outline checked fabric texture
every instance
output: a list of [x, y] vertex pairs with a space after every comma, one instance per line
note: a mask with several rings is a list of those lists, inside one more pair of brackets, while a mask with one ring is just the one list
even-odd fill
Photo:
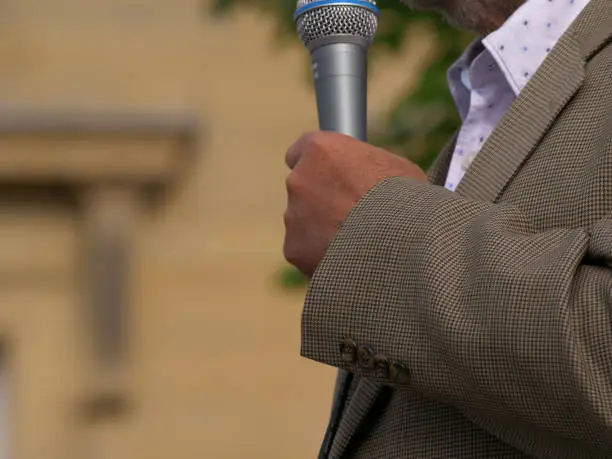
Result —
[[452, 141], [430, 172], [430, 184], [419, 184], [405, 178], [389, 178], [380, 183], [362, 199], [338, 233], [310, 285], [302, 318], [302, 356], [350, 372], [338, 423], [323, 446], [320, 458], [452, 459], [496, 458], [612, 458], [612, 0], [592, 0], [548, 57], [483, 147], [454, 193], [442, 188], [454, 145]]

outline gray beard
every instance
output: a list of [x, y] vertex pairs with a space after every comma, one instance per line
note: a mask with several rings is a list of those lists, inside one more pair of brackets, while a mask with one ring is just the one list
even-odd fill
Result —
[[406, 4], [412, 8], [418, 10], [428, 10], [441, 12], [450, 23], [458, 27], [476, 32], [485, 35], [498, 29], [526, 0], [401, 0], [401, 2]]

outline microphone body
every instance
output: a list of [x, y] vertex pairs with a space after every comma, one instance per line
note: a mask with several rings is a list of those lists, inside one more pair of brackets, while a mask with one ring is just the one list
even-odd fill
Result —
[[378, 24], [379, 11], [374, 0], [298, 0], [294, 17], [300, 38], [311, 53], [313, 74], [320, 130], [342, 133], [365, 141], [367, 128], [367, 50], [373, 41]]
[[367, 128], [367, 52], [366, 48], [358, 44], [347, 42], [339, 42], [320, 46], [311, 52], [313, 64], [312, 65], [320, 130], [338, 132], [365, 141]]

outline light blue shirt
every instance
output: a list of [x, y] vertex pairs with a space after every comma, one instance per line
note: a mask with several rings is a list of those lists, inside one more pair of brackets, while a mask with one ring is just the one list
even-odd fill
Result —
[[527, 0], [504, 24], [501, 28], [482, 39], [471, 44], [462, 56], [448, 71], [448, 80], [451, 92], [463, 121], [451, 162], [445, 186], [450, 190], [454, 191], [472, 162], [494, 129], [525, 86], [540, 67], [550, 52], [590, 0]]

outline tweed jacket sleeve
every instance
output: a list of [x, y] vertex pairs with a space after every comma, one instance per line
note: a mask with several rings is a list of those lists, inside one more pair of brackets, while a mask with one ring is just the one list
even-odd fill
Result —
[[546, 429], [569, 439], [612, 445], [612, 218], [602, 218], [590, 230], [557, 228], [538, 232], [524, 213], [509, 204], [497, 204], [468, 199], [436, 185], [421, 184], [405, 178], [393, 178], [382, 181], [360, 201], [337, 235], [313, 279], [307, 297], [302, 324], [302, 356], [390, 385], [402, 386], [462, 409], [507, 423]]

